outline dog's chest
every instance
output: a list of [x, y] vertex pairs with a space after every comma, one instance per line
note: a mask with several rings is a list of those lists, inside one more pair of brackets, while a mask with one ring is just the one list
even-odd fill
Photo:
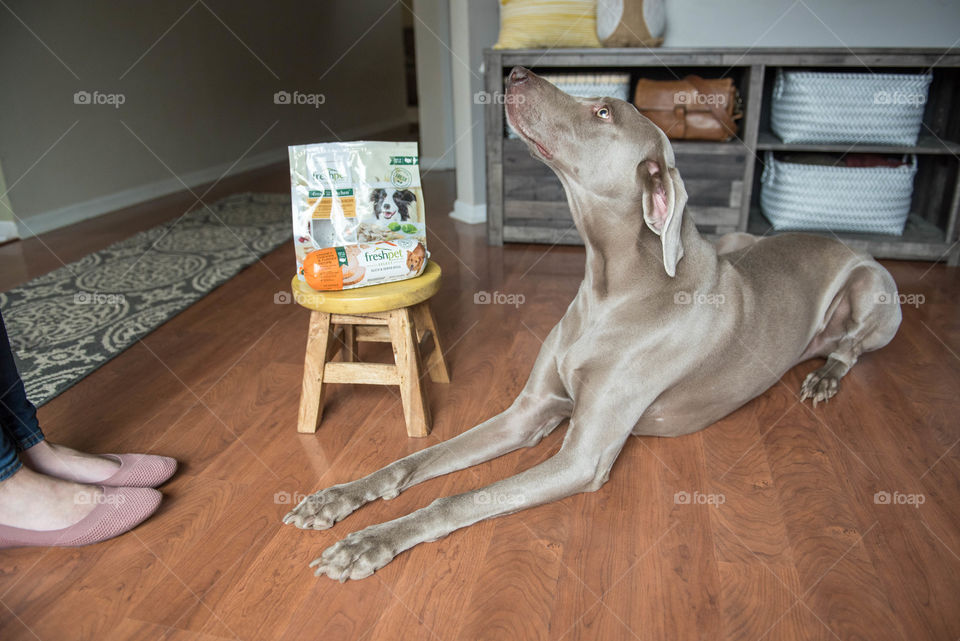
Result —
[[574, 398], [575, 393], [585, 385], [596, 383], [620, 372], [625, 373], [630, 367], [629, 363], [637, 358], [634, 352], [638, 346], [636, 342], [631, 340], [629, 329], [616, 322], [600, 322], [589, 318], [582, 322], [570, 323], [565, 327], [561, 327], [561, 343], [564, 347], [556, 356], [558, 372], [569, 395]]

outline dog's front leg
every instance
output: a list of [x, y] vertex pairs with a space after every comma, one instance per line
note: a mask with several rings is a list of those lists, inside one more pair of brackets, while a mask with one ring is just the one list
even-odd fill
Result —
[[390, 499], [417, 483], [480, 463], [522, 447], [534, 445], [571, 413], [572, 404], [557, 373], [556, 352], [559, 333], [555, 328], [545, 341], [523, 390], [513, 404], [502, 413], [449, 440], [414, 453], [360, 479], [328, 488], [306, 497], [301, 503], [284, 517], [284, 523], [307, 529], [327, 529], [367, 502], [380, 498]]
[[574, 415], [562, 446], [552, 458], [521, 473], [483, 488], [436, 500], [426, 507], [400, 518], [355, 532], [323, 552], [321, 557], [311, 563], [317, 575], [323, 574], [341, 581], [364, 578], [381, 568], [401, 552], [420, 543], [440, 539], [455, 530], [488, 518], [511, 513], [581, 492], [597, 490], [607, 480], [610, 469], [632, 429], [636, 421], [621, 421], [611, 411], [607, 416], [585, 421]]

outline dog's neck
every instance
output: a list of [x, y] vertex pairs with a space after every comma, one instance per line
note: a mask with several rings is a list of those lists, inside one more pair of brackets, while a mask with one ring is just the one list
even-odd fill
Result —
[[640, 202], [625, 203], [590, 194], [574, 194], [568, 189], [568, 200], [575, 224], [586, 247], [585, 286], [602, 297], [642, 292], [649, 293], [670, 286], [678, 280], [689, 281], [712, 275], [714, 271], [710, 266], [716, 264], [716, 252], [712, 245], [701, 236], [692, 220], [684, 213], [681, 229], [681, 240], [685, 254], [676, 266], [676, 276], [671, 277], [665, 272], [661, 238], [645, 226]]

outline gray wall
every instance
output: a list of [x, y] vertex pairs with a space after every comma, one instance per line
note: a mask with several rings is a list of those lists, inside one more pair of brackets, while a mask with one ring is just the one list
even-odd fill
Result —
[[413, 23], [415, 38], [419, 122], [424, 123], [419, 132], [421, 170], [453, 169], [455, 155], [452, 147], [454, 139], [451, 62], [450, 49], [450, 13], [448, 0], [414, 0], [412, 5], [415, 16]]
[[667, 29], [664, 46], [679, 47], [948, 47], [956, 45], [960, 36], [960, 2], [953, 0], [739, 0], [733, 1], [698, 0], [667, 0]]
[[455, 57], [452, 66], [454, 95], [454, 133], [456, 142], [457, 196], [452, 214], [454, 218], [467, 222], [482, 222], [486, 219], [485, 204], [484, 107], [476, 98], [477, 93], [483, 91], [485, 87], [482, 69], [484, 49], [491, 46], [496, 40], [499, 23], [497, 1], [450, 0], [452, 53]]
[[[50, 228], [58, 211], [67, 223], [73, 208], [121, 193], [148, 195], [183, 188], [168, 170], [195, 183], [215, 169], [213, 179], [247, 152], [241, 167], [283, 159], [285, 145], [360, 135], [399, 124], [406, 118], [400, 6], [389, 0], [342, 0], [322, 2], [237, 2], [210, 0], [192, 5], [194, 0], [153, 0], [142, 2], [5, 0], [12, 12], [0, 7], [0, 157], [14, 211], [24, 224]], [[274, 104], [274, 92], [324, 93], [326, 101], [320, 107]], [[74, 92], [122, 93], [126, 102], [120, 106], [74, 104]]]

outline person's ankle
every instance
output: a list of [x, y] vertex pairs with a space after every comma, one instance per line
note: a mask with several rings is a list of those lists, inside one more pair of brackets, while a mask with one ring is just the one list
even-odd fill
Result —
[[20, 453], [21, 461], [35, 472], [65, 480], [83, 484], [98, 483], [111, 477], [119, 468], [118, 462], [97, 455], [81, 452], [43, 440]]
[[19, 457], [25, 467], [36, 473], [49, 475], [52, 470], [56, 468], [57, 464], [55, 450], [47, 440], [43, 440], [20, 452]]
[[19, 453], [20, 461], [32, 461], [46, 458], [53, 455], [53, 450], [50, 443], [45, 439], [44, 439], [24, 450]]

